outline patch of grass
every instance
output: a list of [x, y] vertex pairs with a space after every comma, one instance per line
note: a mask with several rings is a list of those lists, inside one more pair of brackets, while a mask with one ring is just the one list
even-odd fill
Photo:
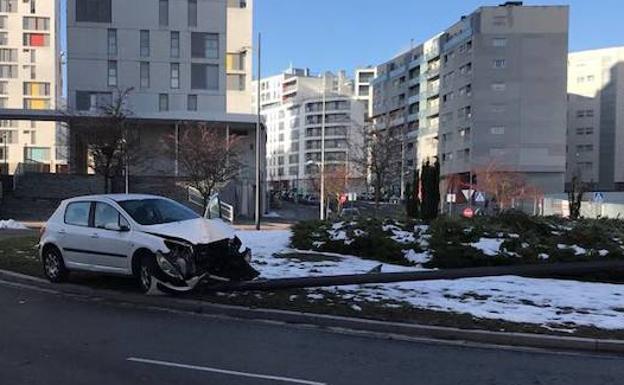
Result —
[[0, 269], [3, 269], [29, 275], [43, 277], [42, 269], [36, 248], [38, 241], [37, 236], [19, 236], [0, 240]]

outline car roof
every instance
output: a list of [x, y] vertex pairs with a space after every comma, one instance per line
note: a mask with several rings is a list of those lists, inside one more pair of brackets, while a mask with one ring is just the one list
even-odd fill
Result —
[[99, 194], [95, 195], [88, 195], [75, 197], [65, 201], [70, 202], [90, 200], [109, 200], [117, 202], [132, 200], [157, 199], [168, 199], [161, 196], [146, 194]]

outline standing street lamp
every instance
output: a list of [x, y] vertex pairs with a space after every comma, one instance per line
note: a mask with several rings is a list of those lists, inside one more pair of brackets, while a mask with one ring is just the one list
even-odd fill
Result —
[[317, 162], [310, 160], [306, 162], [306, 165], [314, 165], [318, 167], [319, 168], [320, 184], [321, 195], [320, 198], [320, 217], [319, 215], [320, 220], [324, 220], [325, 218], [325, 209], [324, 204], [325, 206], [324, 192], [325, 188], [324, 183], [324, 172], [323, 161], [321, 162]]
[[325, 136], [326, 114], [326, 75], [325, 71], [323, 75], [322, 104], [321, 131], [321, 151], [320, 174], [320, 194], [321, 192], [320, 201], [320, 219], [322, 222], [325, 218], [325, 212], [324, 208], [325, 200]]

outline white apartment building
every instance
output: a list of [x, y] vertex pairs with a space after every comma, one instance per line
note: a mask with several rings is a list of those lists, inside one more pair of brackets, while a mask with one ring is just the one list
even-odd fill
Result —
[[[60, 0], [39, 1], [31, 0], [0, 0], [0, 108], [37, 110], [42, 109], [56, 109], [60, 101], [61, 93], [61, 79], [59, 30]], [[62, 171], [66, 162], [65, 155], [61, 148], [57, 150], [58, 125], [53, 122], [6, 120], [0, 120], [0, 172], [12, 174], [20, 167], [29, 167], [46, 172]]]
[[571, 53], [568, 57], [568, 145], [566, 182], [570, 183], [573, 176], [578, 176], [595, 191], [624, 191], [624, 46]]
[[[98, 115], [101, 106], [112, 103], [120, 91], [132, 89], [125, 103], [132, 120], [141, 127], [138, 140], [143, 152], [159, 155], [132, 167], [130, 174], [148, 176], [184, 176], [175, 157], [160, 154], [164, 138], [177, 135], [188, 124], [198, 124], [240, 136], [243, 140], [242, 169], [237, 188], [227, 188], [245, 216], [253, 210], [253, 196], [255, 189], [255, 116], [251, 114], [252, 32], [253, 0], [67, 0], [67, 37], [68, 105], [70, 112], [79, 115]], [[87, 146], [72, 134], [71, 160], [76, 172], [87, 172]], [[264, 158], [264, 142], [260, 142], [261, 150]]]
[[523, 6], [521, 2], [514, 1], [495, 6], [480, 7], [440, 33], [377, 67], [377, 76], [373, 82], [373, 117], [377, 129], [387, 129], [403, 138], [403, 159], [397, 159], [398, 175], [403, 172], [405, 177], [396, 179], [389, 188], [396, 194], [404, 191], [404, 184], [413, 169], [419, 169], [425, 161], [440, 160], [443, 183], [442, 193], [449, 189], [466, 187], [448, 185], [450, 180], [461, 180], [463, 186], [478, 180], [475, 170], [492, 165], [499, 169], [523, 174], [527, 182], [545, 193], [563, 192], [566, 156], [566, 59], [568, 51], [568, 6]]
[[292, 68], [280, 74], [261, 79], [260, 86], [260, 98], [261, 112], [267, 127], [267, 170], [269, 184], [274, 191], [295, 189], [303, 193], [316, 193], [313, 180], [317, 177], [321, 160], [321, 142], [323, 119], [323, 102], [325, 98], [325, 168], [330, 171], [332, 167], [342, 167], [347, 169], [348, 188], [357, 191], [362, 190], [362, 179], [361, 174], [349, 159], [349, 149], [361, 143], [367, 100], [355, 98], [353, 91], [354, 84], [343, 71], [337, 74], [312, 75], [308, 69], [296, 69]]

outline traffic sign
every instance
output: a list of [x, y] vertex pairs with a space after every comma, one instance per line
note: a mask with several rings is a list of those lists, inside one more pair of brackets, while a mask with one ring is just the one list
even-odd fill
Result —
[[473, 218], [475, 213], [473, 209], [470, 207], [468, 207], [463, 210], [463, 216], [466, 218]]
[[593, 197], [593, 201], [595, 202], [602, 203], [604, 200], [604, 193], [600, 192], [595, 192]]
[[456, 203], [456, 194], [452, 193], [448, 193], [450, 194], [447, 194], [447, 198], [446, 199], [447, 203]]
[[486, 199], [485, 198], [485, 194], [481, 192], [476, 192], [475, 198], [475, 202], [482, 203], [484, 203]]
[[339, 200], [340, 204], [345, 204], [347, 201], [347, 196], [344, 194], [341, 195]]
[[466, 199], [466, 200], [470, 200], [472, 196], [473, 195], [475, 190], [471, 189], [465, 189], [461, 191]]

